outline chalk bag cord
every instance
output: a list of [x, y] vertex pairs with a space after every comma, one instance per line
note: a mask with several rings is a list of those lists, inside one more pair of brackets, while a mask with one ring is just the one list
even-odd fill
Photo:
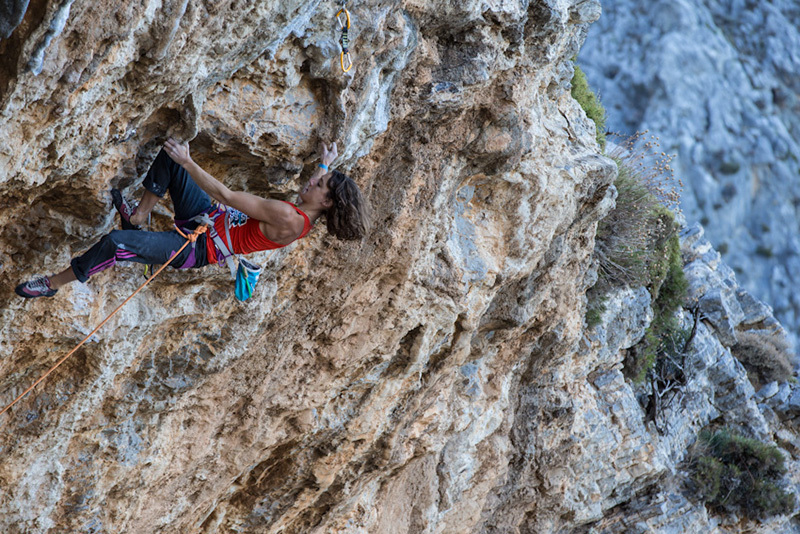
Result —
[[1, 411], [0, 416], [7, 411], [32, 390], [82, 346], [124, 306], [129, 301], [166, 268], [175, 257], [182, 252], [185, 247], [190, 243], [194, 242], [197, 238], [207, 230], [207, 226], [201, 225], [192, 233], [188, 235], [184, 233], [176, 226], [176, 230], [187, 239], [177, 252], [173, 253], [169, 259], [151, 276], [141, 285], [114, 310], [91, 332], [74, 348], [54, 365], [31, 386], [27, 389]]
[[352, 68], [353, 64], [349, 49], [349, 32], [351, 25], [351, 21], [350, 14], [346, 7], [346, 0], [343, 0], [340, 9], [336, 15], [336, 19], [339, 25], [341, 31], [340, 44], [342, 51], [341, 50], [340, 60], [342, 71], [346, 73]]

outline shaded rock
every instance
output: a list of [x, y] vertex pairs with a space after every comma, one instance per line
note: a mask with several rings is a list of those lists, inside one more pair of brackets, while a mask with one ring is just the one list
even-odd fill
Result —
[[787, 410], [785, 411], [796, 413], [800, 413], [800, 389], [795, 389], [792, 393], [787, 402]]
[[777, 381], [774, 381], [767, 384], [758, 391], [756, 396], [760, 400], [765, 400], [770, 399], [779, 393], [780, 387]]
[[29, 0], [3, 0], [0, 4], [0, 39], [4, 39], [8, 38], [16, 27], [21, 23], [29, 4]]
[[653, 313], [650, 304], [651, 298], [649, 292], [644, 288], [621, 290], [607, 296], [604, 305], [605, 309], [602, 315], [601, 323], [591, 334], [592, 343], [599, 347], [596, 355], [598, 367], [606, 365], [610, 367], [619, 363], [618, 352], [622, 349], [631, 347], [642, 338], [653, 317]]
[[716, 329], [719, 337], [723, 344], [730, 346], [735, 345], [737, 341], [735, 331], [736, 327], [744, 317], [744, 315], [738, 302], [732, 294], [724, 289], [715, 288], [705, 293], [698, 301], [698, 305], [705, 319], [709, 320]]
[[779, 390], [774, 396], [769, 399], [769, 404], [774, 408], [785, 407], [785, 405], [792, 394], [792, 389], [791, 385], [787, 382], [782, 382], [779, 386]]

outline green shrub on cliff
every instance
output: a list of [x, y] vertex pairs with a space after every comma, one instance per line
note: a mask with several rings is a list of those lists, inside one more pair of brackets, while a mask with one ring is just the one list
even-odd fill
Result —
[[585, 315], [585, 319], [588, 327], [590, 330], [602, 322], [602, 315], [606, 310], [606, 305], [607, 297], [601, 293], [597, 292], [593, 288], [587, 293], [588, 299], [587, 309]]
[[681, 327], [676, 312], [680, 309], [688, 291], [688, 282], [684, 275], [680, 253], [679, 237], [673, 233], [667, 242], [662, 260], [651, 269], [652, 276], [648, 288], [653, 298], [654, 318], [647, 330], [644, 339], [631, 349], [631, 356], [626, 363], [626, 369], [628, 376], [638, 383], [644, 380], [648, 372], [655, 364], [660, 353], [677, 358], [681, 353], [690, 333]]
[[652, 297], [654, 318], [642, 341], [629, 352], [625, 367], [627, 376], [637, 382], [643, 381], [647, 373], [654, 365], [659, 355], [678, 355], [688, 334], [681, 329], [676, 313], [680, 308], [686, 295], [688, 284], [683, 272], [678, 231], [673, 210], [678, 210], [680, 181], [674, 180], [670, 164], [671, 158], [658, 150], [658, 139], [645, 133], [634, 136], [611, 154], [618, 166], [618, 176], [615, 182], [617, 193], [616, 206], [598, 225], [596, 237], [595, 252], [599, 267], [599, 283], [589, 292], [589, 311], [595, 310], [594, 301], [614, 287], [647, 287]]
[[596, 131], [596, 139], [601, 148], [604, 149], [606, 144], [605, 128], [606, 114], [605, 110], [596, 95], [589, 86], [585, 75], [578, 65], [575, 63], [573, 77], [571, 83], [571, 93], [573, 97], [581, 106], [588, 117], [595, 123]]
[[783, 477], [787, 471], [782, 454], [777, 447], [744, 437], [731, 430], [724, 429], [713, 433], [708, 431], [702, 432], [691, 456], [691, 484], [696, 495], [714, 510], [721, 513], [730, 512], [744, 515], [751, 519], [761, 519], [772, 516], [789, 514], [795, 509], [795, 495], [784, 490]]
[[598, 224], [595, 253], [600, 262], [600, 281], [612, 287], [627, 286], [635, 287], [652, 285], [651, 276], [658, 276], [659, 264], [663, 262], [664, 242], [675, 232], [674, 217], [668, 210], [664, 210], [658, 200], [638, 178], [621, 160], [617, 160], [619, 172], [615, 185], [617, 192], [616, 207]]
[[671, 158], [664, 153], [658, 154], [658, 141], [651, 135], [649, 140], [644, 133], [629, 138], [623, 146], [613, 152], [611, 156], [617, 163], [618, 175], [614, 185], [617, 191], [616, 207], [599, 222], [596, 235], [595, 255], [599, 262], [599, 283], [607, 288], [624, 286], [649, 288], [655, 300], [670, 270], [681, 269], [679, 245], [677, 238], [678, 229], [673, 211], [678, 209], [680, 181], [675, 182], [670, 164]]

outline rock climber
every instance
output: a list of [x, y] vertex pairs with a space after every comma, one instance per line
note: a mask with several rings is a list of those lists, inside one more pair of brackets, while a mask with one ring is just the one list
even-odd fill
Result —
[[[360, 240], [369, 229], [368, 207], [356, 183], [346, 175], [328, 168], [338, 155], [336, 144], [321, 144], [321, 162], [299, 194], [296, 204], [257, 196], [249, 193], [231, 190], [195, 163], [191, 157], [188, 143], [169, 138], [152, 164], [143, 182], [144, 192], [138, 205], [129, 202], [116, 190], [112, 190], [112, 203], [120, 215], [123, 229], [110, 232], [83, 254], [71, 260], [70, 267], [54, 275], [39, 277], [17, 286], [15, 292], [24, 298], [51, 297], [64, 285], [77, 280], [84, 282], [91, 276], [111, 267], [118, 261], [129, 261], [148, 264], [163, 264], [185, 243], [185, 239], [177, 230], [158, 232], [142, 231], [141, 227], [158, 201], [169, 191], [174, 209], [176, 226], [191, 232], [200, 224], [192, 218], [205, 214], [210, 216], [219, 235], [225, 235], [224, 211], [212, 204], [212, 199], [226, 207], [233, 253], [242, 254], [284, 247], [308, 234], [317, 219], [324, 216], [328, 232], [342, 240]], [[170, 266], [180, 269], [197, 268], [221, 261], [223, 256], [208, 233], [186, 248], [170, 262]]]

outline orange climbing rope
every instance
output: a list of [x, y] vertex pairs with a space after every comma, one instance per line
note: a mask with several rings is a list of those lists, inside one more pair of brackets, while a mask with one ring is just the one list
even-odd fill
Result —
[[181, 231], [177, 226], [175, 227], [179, 234], [187, 240], [177, 252], [173, 253], [167, 262], [163, 265], [113, 311], [90, 333], [74, 348], [54, 365], [32, 385], [21, 394], [1, 411], [0, 411], [1, 416], [32, 390], [73, 354], [105, 324], [129, 301], [137, 294], [165, 268], [189, 243], [195, 242], [197, 238], [207, 230], [207, 225], [201, 225], [188, 235]]

